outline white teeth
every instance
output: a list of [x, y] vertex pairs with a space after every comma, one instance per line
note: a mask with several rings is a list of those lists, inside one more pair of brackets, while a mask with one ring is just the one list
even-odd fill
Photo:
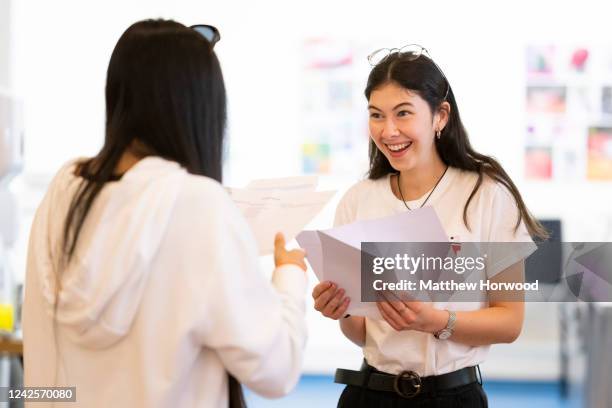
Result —
[[392, 151], [398, 151], [403, 149], [412, 144], [412, 142], [407, 143], [392, 145], [387, 145], [388, 148]]

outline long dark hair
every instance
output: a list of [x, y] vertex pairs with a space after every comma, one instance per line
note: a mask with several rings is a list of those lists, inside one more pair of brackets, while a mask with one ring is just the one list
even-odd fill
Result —
[[[516, 186], [496, 159], [479, 153], [472, 148], [466, 131], [461, 121], [456, 101], [450, 84], [440, 70], [432, 60], [423, 54], [415, 58], [415, 54], [394, 52], [389, 55], [371, 70], [365, 91], [365, 95], [368, 101], [373, 90], [385, 84], [392, 82], [404, 88], [415, 92], [426, 101], [432, 113], [437, 112], [444, 101], [449, 102], [450, 110], [448, 122], [441, 132], [441, 137], [435, 139], [436, 151], [446, 165], [478, 173], [478, 179], [463, 209], [463, 222], [470, 229], [467, 213], [470, 202], [482, 184], [485, 175], [502, 184], [512, 195], [520, 212], [515, 227], [515, 232], [523, 220], [529, 232], [535, 238], [546, 239], [548, 234], [544, 227], [530, 214]], [[385, 156], [378, 149], [372, 140], [370, 140], [369, 151], [370, 164], [368, 174], [369, 179], [378, 179], [396, 171]]]
[[[96, 156], [77, 164], [77, 174], [83, 178], [69, 208], [63, 232], [63, 248], [66, 263], [73, 256], [82, 226], [95, 199], [107, 182], [116, 179], [115, 169], [122, 155], [129, 149], [136, 157], [158, 156], [178, 163], [190, 173], [209, 177], [221, 182], [224, 133], [226, 122], [226, 98], [224, 82], [219, 62], [209, 42], [195, 31], [177, 22], [165, 20], [145, 20], [133, 24], [121, 36], [112, 54], [107, 72], [105, 140], [102, 148]], [[229, 374], [230, 407], [245, 407], [241, 385]]]
[[81, 228], [94, 200], [105, 184], [113, 179], [115, 169], [122, 155], [129, 148], [139, 145], [139, 151], [133, 152], [140, 156], [154, 155], [177, 162], [191, 173], [208, 176], [220, 182], [222, 175], [223, 138], [226, 120], [226, 101], [224, 83], [218, 60], [209, 42], [197, 32], [174, 21], [158, 20], [146, 20], [134, 24], [125, 31], [116, 45], [111, 57], [107, 73], [105, 141], [101, 150], [94, 158], [78, 163], [78, 174], [85, 176], [70, 206], [64, 229], [64, 252], [69, 260], [73, 255]]

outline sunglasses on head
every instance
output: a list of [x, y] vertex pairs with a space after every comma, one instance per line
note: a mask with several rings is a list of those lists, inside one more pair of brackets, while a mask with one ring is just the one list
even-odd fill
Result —
[[382, 48], [375, 51], [368, 55], [367, 59], [371, 66], [374, 67], [390, 57], [396, 55], [401, 55], [409, 61], [417, 60], [421, 55], [425, 55], [428, 57], [445, 81], [447, 85], [445, 94], [443, 100], [447, 100], [448, 95], [450, 88], [450, 84], [440, 67], [435, 62], [431, 57], [428, 50], [423, 46], [416, 44], [409, 44], [399, 48]]
[[217, 28], [211, 25], [197, 24], [199, 25], [194, 25], [189, 28], [194, 30], [204, 37], [211, 45], [212, 48], [221, 38], [219, 32]]

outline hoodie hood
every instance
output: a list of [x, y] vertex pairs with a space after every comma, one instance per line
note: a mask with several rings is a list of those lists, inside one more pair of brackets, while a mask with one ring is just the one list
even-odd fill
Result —
[[61, 267], [61, 247], [64, 217], [58, 217], [59, 222], [52, 218], [51, 214], [66, 214], [79, 185], [82, 180], [73, 175], [75, 164], [66, 166], [52, 183], [47, 202], [49, 209], [48, 242], [56, 242], [55, 247], [49, 248], [50, 261], [47, 268], [40, 268], [43, 294], [48, 304], [48, 311], [55, 316], [57, 324], [61, 325], [72, 341], [89, 348], [103, 348], [111, 346], [128, 333], [137, 313], [149, 276], [150, 267], [163, 239], [187, 173], [176, 163], [156, 157], [148, 157], [140, 161], [124, 174], [120, 181], [108, 183], [97, 196], [84, 222], [73, 256], [68, 265]]

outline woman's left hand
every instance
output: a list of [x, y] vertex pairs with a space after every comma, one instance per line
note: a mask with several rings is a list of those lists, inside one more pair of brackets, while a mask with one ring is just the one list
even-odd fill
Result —
[[431, 333], [435, 333], [445, 328], [447, 324], [449, 315], [448, 311], [436, 309], [429, 303], [418, 301], [392, 301], [384, 300], [377, 302], [377, 306], [382, 316], [389, 325], [398, 331], [405, 330], [414, 330]]

